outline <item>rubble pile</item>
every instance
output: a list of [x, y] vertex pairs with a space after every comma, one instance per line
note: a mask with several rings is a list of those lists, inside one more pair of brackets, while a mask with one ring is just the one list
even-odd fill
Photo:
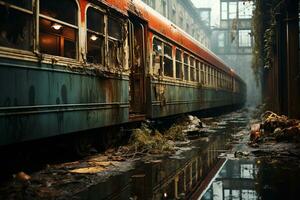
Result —
[[279, 142], [283, 141], [296, 142], [300, 142], [300, 120], [292, 119], [290, 119], [286, 116], [282, 115], [278, 115], [275, 113], [270, 111], [266, 111], [261, 117], [262, 123], [258, 124], [252, 124], [251, 127], [251, 131], [250, 138], [252, 142], [252, 144], [262, 142], [266, 140], [267, 139], [273, 139]]

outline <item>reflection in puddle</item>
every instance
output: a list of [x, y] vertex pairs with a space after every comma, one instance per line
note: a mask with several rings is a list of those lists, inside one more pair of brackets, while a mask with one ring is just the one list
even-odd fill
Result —
[[253, 199], [257, 199], [257, 195], [255, 189], [255, 178], [257, 175], [257, 169], [254, 161], [250, 160], [228, 160], [208, 189], [202, 198], [204, 200], [208, 200], [233, 199], [231, 200], [240, 199], [246, 199], [250, 200]]
[[118, 176], [112, 177], [104, 183], [91, 188], [78, 195], [80, 197], [92, 199], [130, 199], [158, 199], [187, 199], [196, 198], [200, 193], [195, 197], [193, 197], [200, 188], [204, 189], [207, 185], [210, 179], [204, 179], [208, 174], [212, 177], [226, 160], [218, 158], [221, 149], [223, 152], [225, 148], [225, 136], [212, 136], [208, 141], [202, 140], [194, 141], [192, 145], [194, 148], [182, 150], [179, 155], [164, 158], [154, 159], [153, 162], [150, 161], [138, 163], [135, 169]]
[[198, 199], [205, 200], [247, 200], [264, 199], [268, 200], [281, 199], [298, 199], [297, 191], [300, 189], [298, 182], [300, 175], [300, 169], [293, 166], [289, 167], [290, 163], [282, 164], [275, 164], [256, 159], [257, 160], [228, 160], [212, 182], [209, 187]]

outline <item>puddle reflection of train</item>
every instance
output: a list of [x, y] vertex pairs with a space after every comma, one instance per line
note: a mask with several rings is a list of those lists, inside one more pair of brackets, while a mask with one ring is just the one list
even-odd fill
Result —
[[212, 139], [212, 140], [201, 145], [201, 147], [196, 149], [196, 151], [188, 151], [189, 155], [184, 155], [186, 159], [168, 159], [154, 164], [152, 163], [147, 164], [142, 168], [140, 172], [136, 172], [132, 177], [132, 184], [134, 196], [138, 199], [196, 199], [208, 184], [211, 179], [216, 173], [225, 161], [225, 159], [218, 159], [219, 150], [225, 149], [224, 140], [218, 138]]

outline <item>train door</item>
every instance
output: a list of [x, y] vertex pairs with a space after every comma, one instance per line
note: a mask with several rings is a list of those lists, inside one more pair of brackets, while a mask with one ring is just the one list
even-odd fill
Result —
[[145, 36], [145, 27], [141, 20], [140, 20], [135, 17], [131, 17], [129, 23], [129, 38], [130, 60], [130, 81], [129, 85], [130, 97], [130, 116], [144, 115], [145, 111], [145, 66], [146, 48], [145, 41], [146, 43]]

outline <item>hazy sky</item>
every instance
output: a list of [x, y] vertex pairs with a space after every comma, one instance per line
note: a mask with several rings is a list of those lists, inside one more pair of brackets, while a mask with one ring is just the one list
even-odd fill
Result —
[[214, 26], [219, 26], [220, 16], [220, 0], [190, 0], [194, 3], [195, 7], [198, 7], [207, 8], [207, 7], [212, 9], [211, 18], [211, 25]]

